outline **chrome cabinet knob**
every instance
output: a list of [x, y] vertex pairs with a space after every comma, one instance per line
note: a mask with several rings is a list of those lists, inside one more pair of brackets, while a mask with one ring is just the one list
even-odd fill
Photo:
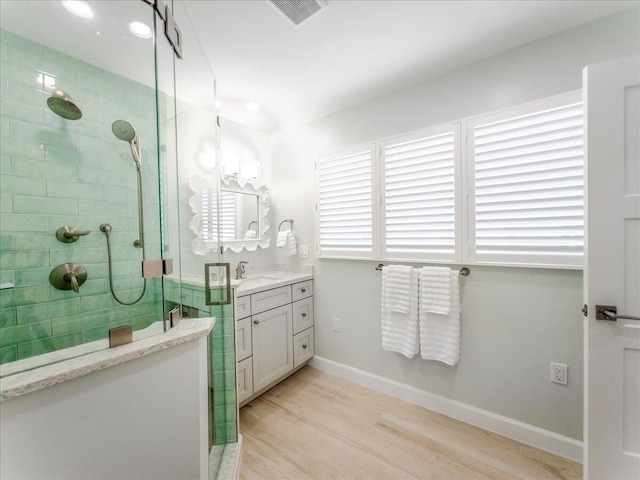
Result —
[[304, 343], [302, 346], [303, 349], [306, 349], [307, 347], [306, 343], [305, 345]]
[[257, 325], [258, 323], [259, 325], [259, 321], [258, 320], [254, 320], [253, 323]]
[[307, 315], [308, 314], [303, 312], [301, 315], [302, 317], [306, 317]]
[[306, 291], [306, 288], [302, 288], [301, 291], [303, 293], [307, 292]]

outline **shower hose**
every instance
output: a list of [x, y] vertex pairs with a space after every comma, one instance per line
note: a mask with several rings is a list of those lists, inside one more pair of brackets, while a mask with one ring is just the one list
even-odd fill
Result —
[[[147, 280], [148, 279], [144, 278], [143, 283], [143, 289], [141, 293], [138, 298], [133, 301], [129, 302], [124, 301], [119, 298], [114, 290], [113, 283], [113, 274], [112, 259], [110, 241], [110, 236], [112, 228], [108, 223], [100, 225], [100, 230], [105, 233], [107, 242], [108, 264], [108, 273], [109, 285], [111, 293], [114, 299], [119, 303], [123, 305], [133, 305], [137, 303], [142, 299], [145, 294], [147, 285]], [[144, 258], [144, 244], [143, 246], [143, 260]]]

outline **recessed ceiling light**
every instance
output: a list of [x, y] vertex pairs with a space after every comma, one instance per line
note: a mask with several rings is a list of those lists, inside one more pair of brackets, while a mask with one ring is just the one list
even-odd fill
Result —
[[260, 107], [258, 103], [251, 101], [250, 101], [245, 104], [245, 108], [249, 110], [254, 111], [259, 110]]
[[78, 16], [85, 18], [91, 18], [94, 16], [93, 12], [91, 8], [87, 2], [83, 0], [63, 0], [62, 3], [65, 8], [72, 13]]
[[144, 23], [137, 21], [135, 21], [129, 24], [129, 28], [132, 33], [140, 38], [147, 39], [152, 37], [152, 31], [150, 27]]

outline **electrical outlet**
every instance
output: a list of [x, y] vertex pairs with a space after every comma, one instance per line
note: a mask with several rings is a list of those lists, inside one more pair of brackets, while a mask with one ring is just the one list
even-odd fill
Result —
[[551, 382], [560, 384], [564, 385], [568, 385], [568, 369], [567, 365], [551, 362]]
[[340, 320], [339, 318], [335, 317], [332, 319], [333, 323], [333, 328], [332, 328], [334, 332], [339, 332], [341, 331]]

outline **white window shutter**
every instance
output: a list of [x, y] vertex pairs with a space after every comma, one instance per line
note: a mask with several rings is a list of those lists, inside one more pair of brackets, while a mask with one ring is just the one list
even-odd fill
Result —
[[317, 256], [351, 258], [371, 258], [373, 253], [373, 169], [374, 145], [369, 145], [330, 155], [326, 155], [319, 158], [316, 175], [317, 220]]
[[459, 241], [459, 198], [456, 192], [459, 177], [460, 127], [458, 123], [387, 140], [383, 144], [383, 163], [382, 167], [384, 194], [384, 204], [382, 209], [383, 245], [383, 257], [390, 259], [416, 259], [452, 261], [457, 259]]
[[584, 189], [583, 110], [579, 96], [564, 97], [476, 119], [467, 123], [470, 181], [470, 260], [479, 262], [577, 266], [582, 264], [584, 224]]
[[202, 236], [205, 242], [218, 242], [218, 226], [220, 229], [220, 241], [235, 240], [236, 212], [235, 196], [233, 192], [221, 191], [219, 205], [216, 196], [216, 189], [210, 188], [204, 188], [201, 195], [202, 203]]

